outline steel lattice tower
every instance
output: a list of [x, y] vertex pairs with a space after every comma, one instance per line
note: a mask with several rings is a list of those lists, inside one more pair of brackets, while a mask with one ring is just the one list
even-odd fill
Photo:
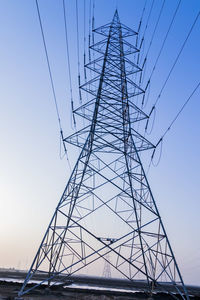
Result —
[[142, 69], [127, 57], [131, 54], [137, 54], [139, 50], [126, 39], [130, 37], [137, 38], [137, 33], [121, 23], [116, 10], [112, 22], [94, 30], [105, 38], [90, 47], [101, 56], [85, 66], [97, 74], [95, 78], [84, 84], [81, 88], [93, 97], [74, 112], [89, 121], [89, 125], [64, 140], [65, 141], [81, 148], [80, 154], [64, 191], [20, 292], [20, 297], [35, 287], [27, 288], [26, 286], [36, 273], [42, 273], [43, 279], [40, 283], [46, 282], [50, 284], [58, 278], [69, 279], [72, 274], [85, 271], [95, 275], [101, 269], [108, 255], [113, 274], [133, 281], [139, 279], [145, 279], [150, 295], [157, 285], [164, 290], [184, 299], [189, 299], [177, 264], [147, 179], [140, 157], [140, 151], [155, 148], [145, 137], [137, 132], [135, 124], [149, 117], [136, 105], [134, 99], [145, 93], [133, 80], [133, 75], [142, 73]]

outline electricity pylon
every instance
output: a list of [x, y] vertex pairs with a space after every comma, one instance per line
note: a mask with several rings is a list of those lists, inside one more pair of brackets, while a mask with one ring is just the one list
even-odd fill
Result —
[[[85, 66], [97, 74], [93, 79], [86, 83], [81, 88], [93, 97], [74, 112], [85, 119], [90, 124], [64, 140], [66, 142], [81, 148], [80, 154], [37, 253], [19, 294], [21, 296], [40, 284], [46, 282], [50, 285], [57, 280], [62, 281], [69, 279], [71, 274], [83, 272], [95, 275], [102, 274], [103, 262], [109, 254], [109, 262], [115, 272], [113, 276], [126, 278], [132, 281], [139, 279], [144, 280], [150, 295], [156, 286], [172, 294], [175, 299], [177, 294], [183, 299], [189, 299], [177, 264], [147, 179], [140, 157], [140, 152], [155, 147], [145, 137], [136, 130], [136, 125], [149, 117], [136, 105], [135, 99], [140, 100], [145, 91], [133, 79], [142, 72], [141, 68], [127, 56], [132, 55], [137, 57], [139, 50], [127, 40], [131, 38], [137, 40], [137, 33], [120, 22], [117, 10], [111, 23], [93, 30], [97, 33], [104, 36], [103, 40], [90, 47], [101, 56]], [[44, 280], [30, 288], [25, 287], [35, 274], [42, 274]]]
[[103, 277], [107, 278], [111, 278], [111, 270], [110, 261], [109, 252], [107, 255], [106, 253], [105, 260], [106, 258], [103, 271]]

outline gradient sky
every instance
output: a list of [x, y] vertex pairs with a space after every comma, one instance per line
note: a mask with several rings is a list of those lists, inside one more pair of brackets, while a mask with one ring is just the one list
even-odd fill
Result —
[[[65, 159], [61, 160], [59, 156], [60, 147], [59, 131], [39, 25], [35, 4], [34, 0], [0, 0], [0, 38], [1, 42], [0, 53], [0, 132], [1, 136], [0, 161], [0, 267], [11, 267], [27, 269], [30, 265], [70, 174], [70, 169]], [[200, 285], [200, 222], [199, 173], [200, 167], [199, 150], [200, 146], [199, 127], [200, 102], [199, 100], [200, 90], [198, 90], [164, 140], [162, 158], [157, 168], [151, 167], [148, 177], [151, 187], [185, 282]], [[200, 67], [199, 55], [200, 51], [200, 20], [199, 18], [158, 104], [154, 129], [149, 139], [156, 143], [182, 105], [199, 81]], [[73, 132], [71, 124], [69, 82], [63, 19], [62, 0], [50, 1], [40, 0], [39, 3], [61, 117], [65, 137]], [[149, 112], [155, 100], [200, 7], [200, 0], [183, 0], [153, 78], [149, 100], [145, 112]], [[95, 28], [110, 22], [117, 6], [121, 22], [137, 31], [142, 9], [145, 1], [121, 0], [95, 0]], [[70, 58], [72, 73], [74, 106], [78, 108], [76, 27], [75, 8], [76, 0], [66, 0]], [[164, 10], [150, 52], [144, 81], [146, 82], [156, 58], [178, 1], [166, 0]], [[146, 35], [145, 50], [148, 46], [162, 2], [161, 0], [156, 0]], [[83, 70], [83, 0], [78, 0], [79, 14], [81, 70]], [[76, 160], [77, 154], [69, 146], [68, 154], [72, 167]], [[86, 31], [88, 37], [89, 7], [89, 0], [86, 0], [86, 17], [87, 27]], [[144, 25], [152, 0], [147, 0], [147, 9], [144, 17]]]

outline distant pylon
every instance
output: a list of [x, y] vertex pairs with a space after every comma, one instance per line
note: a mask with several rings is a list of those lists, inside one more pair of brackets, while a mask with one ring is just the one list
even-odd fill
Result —
[[[30, 288], [26, 287], [35, 274], [41, 273], [44, 279], [40, 283], [48, 282], [50, 286], [58, 279], [64, 281], [69, 279], [72, 274], [85, 272], [95, 275], [102, 274], [103, 262], [109, 253], [112, 276], [125, 278], [132, 282], [138, 279], [145, 280], [150, 296], [155, 286], [168, 292], [176, 299], [189, 299], [176, 261], [153, 196], [141, 161], [140, 152], [155, 147], [145, 137], [136, 130], [136, 124], [149, 117], [136, 104], [136, 98], [139, 103], [145, 92], [133, 79], [143, 70], [133, 61], [139, 50], [128, 41], [130, 37], [136, 39], [137, 33], [120, 22], [117, 10], [111, 23], [94, 30], [105, 38], [90, 47], [101, 55], [99, 57], [85, 66], [97, 74], [94, 78], [80, 87], [91, 95], [91, 99], [74, 112], [87, 120], [89, 124], [84, 128], [64, 140], [66, 142], [81, 148], [80, 154], [61, 198], [46, 232], [20, 292], [19, 296], [23, 295], [38, 285], [37, 283]], [[161, 282], [164, 277], [166, 282]]]
[[110, 262], [110, 258], [109, 253], [105, 255], [105, 259], [103, 273], [103, 277], [107, 278], [111, 278], [111, 271]]

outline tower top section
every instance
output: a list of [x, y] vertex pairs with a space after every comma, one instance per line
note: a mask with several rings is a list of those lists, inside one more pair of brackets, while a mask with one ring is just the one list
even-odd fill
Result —
[[113, 18], [112, 23], [115, 23], [113, 22], [118, 23], [120, 24], [119, 16], [118, 11], [116, 8]]
[[137, 32], [136, 32], [130, 28], [120, 22], [119, 15], [117, 9], [116, 10], [114, 14], [113, 18], [111, 22], [104, 25], [95, 29], [94, 28], [94, 33], [95, 32], [104, 36], [108, 36], [109, 35], [110, 27], [112, 27], [118, 29], [120, 28], [122, 31], [122, 37], [127, 37], [135, 35], [137, 35]]

